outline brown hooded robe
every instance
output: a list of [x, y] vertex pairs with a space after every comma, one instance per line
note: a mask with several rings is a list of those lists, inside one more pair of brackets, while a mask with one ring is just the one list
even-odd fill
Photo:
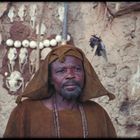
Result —
[[[24, 93], [18, 96], [16, 101], [18, 104], [14, 109], [11, 114], [3, 137], [32, 137], [30, 138], [38, 137], [42, 137], [51, 138], [55, 137], [54, 133], [53, 110], [49, 110], [41, 101], [42, 100], [50, 97], [51, 93], [48, 84], [48, 65], [57, 59], [63, 61], [66, 55], [74, 56], [82, 60], [85, 72], [85, 83], [83, 91], [80, 98], [80, 102], [82, 103], [86, 118], [87, 122], [88, 133], [88, 137], [116, 137], [116, 133], [113, 125], [109, 116], [105, 110], [100, 105], [93, 101], [90, 101], [90, 99], [95, 98], [106, 95], [111, 99], [109, 100], [114, 99], [114, 95], [108, 92], [103, 86], [99, 80], [97, 75], [88, 60], [84, 54], [81, 49], [71, 45], [60, 45], [59, 47], [53, 48], [44, 61], [41, 65], [39, 69], [34, 76], [25, 89]], [[83, 138], [83, 125], [80, 112], [79, 110], [72, 110], [68, 109], [66, 110], [62, 110], [58, 112], [58, 116], [60, 125], [60, 137], [65, 138]], [[21, 101], [24, 97], [29, 99]]]

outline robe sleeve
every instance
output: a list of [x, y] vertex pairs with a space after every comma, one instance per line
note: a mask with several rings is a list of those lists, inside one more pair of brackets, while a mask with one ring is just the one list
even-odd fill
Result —
[[11, 113], [6, 127], [3, 137], [6, 138], [10, 137], [9, 138], [23, 137], [24, 135], [24, 111], [21, 106], [22, 105], [19, 105], [15, 107]]

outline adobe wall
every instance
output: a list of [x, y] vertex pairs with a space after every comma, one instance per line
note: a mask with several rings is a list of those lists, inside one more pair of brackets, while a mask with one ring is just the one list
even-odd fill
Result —
[[[69, 6], [68, 31], [73, 38], [75, 45], [83, 50], [91, 63], [92, 64], [102, 83], [106, 88], [116, 96], [115, 100], [109, 101], [107, 97], [102, 97], [98, 99], [93, 99], [101, 104], [107, 111], [110, 115], [119, 137], [140, 137], [140, 71], [140, 29], [140, 11], [133, 11], [127, 14], [116, 17], [110, 22], [105, 12], [104, 5], [99, 5], [103, 8], [100, 9], [98, 4], [94, 2], [70, 2]], [[61, 20], [62, 13], [58, 14], [62, 9], [63, 3], [59, 2], [47, 2], [45, 10], [43, 17], [43, 22], [46, 27], [45, 35], [49, 36], [53, 34], [59, 34], [62, 30], [62, 24]], [[11, 111], [15, 106], [15, 102], [16, 96], [12, 95], [9, 95], [7, 90], [2, 86], [4, 77], [0, 74], [0, 87], [1, 91], [0, 96], [0, 137], [2, 137]], [[30, 26], [31, 26], [31, 22], [30, 11], [33, 7], [33, 5], [37, 5], [37, 11], [35, 17], [35, 23], [39, 23], [42, 5], [41, 1], [37, 3], [27, 2], [15, 2], [11, 4], [15, 11], [13, 19], [15, 21], [21, 20], [18, 15], [18, 11], [23, 4], [25, 7], [25, 14], [23, 22]], [[4, 41], [9, 37], [9, 31], [12, 24], [8, 16], [8, 12], [12, 7], [7, 8], [7, 4], [8, 3], [4, 2], [0, 4], [0, 13], [7, 11], [4, 15], [0, 14], [0, 32]], [[101, 37], [106, 47], [108, 60], [107, 63], [102, 56], [94, 56], [93, 51], [89, 44], [89, 40], [92, 34], [96, 34]], [[0, 65], [2, 70], [2, 62], [4, 51], [2, 47], [0, 49]]]

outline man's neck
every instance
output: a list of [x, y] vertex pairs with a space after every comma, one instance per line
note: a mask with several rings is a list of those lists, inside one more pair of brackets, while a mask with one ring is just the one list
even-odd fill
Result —
[[57, 94], [54, 94], [51, 98], [47, 99], [46, 98], [43, 102], [45, 106], [51, 110], [53, 109], [54, 104], [56, 104], [58, 110], [61, 111], [59, 110], [64, 110], [69, 109], [74, 110], [78, 109], [78, 102], [75, 100], [70, 100], [64, 99], [61, 95]]
[[73, 110], [78, 108], [78, 102], [75, 100], [70, 100], [66, 99], [60, 95], [59, 94], [55, 94], [53, 98], [55, 98], [57, 107], [59, 111], [60, 110], [71, 109]]

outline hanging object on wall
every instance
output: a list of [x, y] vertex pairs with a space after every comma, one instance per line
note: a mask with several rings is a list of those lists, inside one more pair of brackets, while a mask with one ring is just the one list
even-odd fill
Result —
[[15, 40], [14, 43], [14, 47], [16, 48], [20, 48], [21, 46], [21, 41], [19, 40]]
[[3, 87], [7, 89], [9, 94], [16, 95], [22, 93], [24, 89], [24, 83], [27, 83], [30, 79], [31, 75], [29, 72], [29, 66], [27, 65], [28, 61], [28, 57], [30, 53], [29, 42], [30, 30], [28, 26], [23, 24], [24, 23], [20, 21], [13, 21], [13, 23], [10, 29], [10, 35], [8, 39], [6, 41], [5, 39], [5, 44], [3, 48], [7, 49], [6, 50], [5, 56], [3, 58], [2, 63], [2, 67], [0, 72], [4, 77], [3, 81], [4, 81]]
[[21, 48], [19, 52], [19, 68], [21, 73], [23, 73], [24, 68], [28, 61], [28, 52], [27, 48]]
[[29, 38], [29, 37], [31, 33], [31, 32], [30, 28], [21, 21], [14, 21], [10, 29], [10, 38], [14, 40], [14, 41], [17, 40], [22, 41], [28, 38]]
[[[45, 27], [44, 23], [41, 23], [40, 30], [40, 35], [44, 35], [46, 30], [46, 25]], [[37, 24], [36, 29], [36, 33], [38, 36], [39, 32], [39, 24]]]
[[20, 72], [18, 71], [13, 71], [10, 75], [10, 76], [6, 78], [6, 84], [10, 91], [12, 91], [16, 92], [18, 88], [19, 89], [21, 86], [22, 84], [23, 86], [23, 79]]
[[107, 57], [106, 50], [105, 46], [101, 38], [96, 36], [97, 35], [92, 35], [92, 38], [91, 36], [89, 43], [90, 41], [90, 46], [91, 46], [94, 52], [93, 54], [99, 56], [103, 56], [106, 61], [107, 61]]
[[2, 18], [7, 12], [7, 10], [8, 12], [11, 5], [11, 2], [1, 2], [0, 5], [0, 18]]
[[14, 67], [16, 62], [15, 62], [17, 58], [17, 52], [16, 48], [10, 48], [8, 51], [8, 56], [7, 54], [8, 61], [9, 59], [8, 66], [9, 72], [13, 72], [14, 71]]
[[7, 39], [6, 41], [6, 45], [9, 47], [13, 46], [14, 45], [14, 41], [11, 39]]
[[13, 22], [15, 20], [13, 19], [15, 16], [15, 8], [12, 6], [9, 11], [8, 14], [9, 19], [10, 17], [10, 22]]
[[19, 71], [13, 71], [8, 78], [7, 76], [6, 79], [6, 84], [7, 88], [11, 91], [9, 92], [12, 92], [12, 94], [15, 94], [18, 89], [22, 87], [22, 92], [24, 88], [24, 79]]
[[59, 19], [62, 23], [63, 22], [64, 16], [64, 5], [63, 7], [62, 5], [58, 7], [58, 11]]
[[29, 58], [29, 72], [32, 76], [35, 72], [36, 64], [36, 50], [35, 49], [31, 51]]
[[30, 24], [33, 29], [35, 29], [35, 25], [37, 12], [37, 5], [35, 4], [31, 4], [30, 7], [30, 13], [29, 14], [31, 19], [30, 20]]
[[48, 54], [52, 49], [60, 44], [70, 43], [71, 39], [71, 35], [67, 33], [67, 18], [68, 4], [64, 2], [64, 11], [63, 26], [62, 30], [60, 34], [55, 34], [48, 36], [46, 36], [46, 27], [44, 22], [43, 24], [43, 19], [45, 12], [45, 7], [46, 7], [45, 3], [42, 3], [42, 9], [40, 15], [40, 19], [38, 22], [36, 21], [37, 9], [37, 5], [35, 4], [30, 6], [30, 15], [31, 17], [30, 24], [24, 24], [24, 18], [25, 14], [24, 12], [25, 8], [24, 4], [19, 7], [18, 16], [20, 17], [20, 21], [14, 21], [14, 16], [16, 20], [16, 18], [14, 14], [14, 7], [9, 10], [8, 17], [10, 18], [10, 22], [12, 22], [12, 25], [9, 30], [9, 34], [8, 38], [3, 41], [4, 43], [4, 47], [6, 51], [2, 61], [2, 68], [0, 72], [4, 77], [3, 83], [3, 87], [7, 89], [9, 94], [13, 95], [17, 95], [22, 93], [23, 92], [25, 87], [33, 77], [36, 71], [38, 70], [40, 63], [42, 63]]
[[45, 48], [41, 51], [41, 60], [44, 60], [48, 54], [52, 49], [49, 47]]
[[22, 46], [26, 48], [28, 48], [30, 44], [29, 40], [26, 39], [22, 41]]
[[63, 20], [62, 33], [62, 44], [66, 44], [67, 42], [67, 34], [68, 30], [67, 26], [68, 14], [68, 2], [64, 2], [64, 15]]
[[20, 21], [24, 21], [25, 12], [25, 8], [24, 4], [22, 4], [19, 9], [18, 14], [20, 18]]

